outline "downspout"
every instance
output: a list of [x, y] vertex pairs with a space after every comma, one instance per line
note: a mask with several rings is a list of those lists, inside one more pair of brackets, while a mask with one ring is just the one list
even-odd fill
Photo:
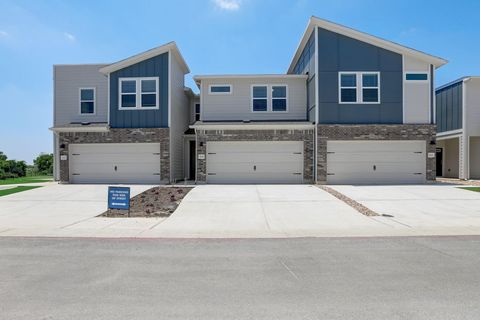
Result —
[[463, 155], [463, 159], [462, 163], [463, 167], [463, 179], [467, 181], [470, 177], [469, 163], [470, 157], [470, 141], [469, 136], [467, 130], [468, 129], [466, 123], [467, 117], [466, 110], [467, 112], [466, 99], [466, 94], [467, 92], [466, 83], [471, 79], [469, 78], [463, 80], [462, 89], [462, 133]]

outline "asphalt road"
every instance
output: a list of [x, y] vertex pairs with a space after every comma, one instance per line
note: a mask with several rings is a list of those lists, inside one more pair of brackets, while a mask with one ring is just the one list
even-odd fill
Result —
[[480, 237], [433, 237], [429, 238], [395, 238], [231, 240], [177, 240], [0, 238], [0, 319], [210, 319], [470, 319], [478, 319], [480, 314]]

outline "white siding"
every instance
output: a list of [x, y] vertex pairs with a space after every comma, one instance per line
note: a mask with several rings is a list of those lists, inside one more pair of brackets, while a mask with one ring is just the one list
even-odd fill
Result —
[[171, 107], [170, 140], [171, 174], [171, 180], [179, 180], [184, 178], [184, 151], [183, 134], [188, 127], [190, 112], [190, 106], [188, 97], [184, 89], [184, 74], [176, 59], [171, 59], [170, 79], [171, 83]]
[[480, 179], [480, 137], [470, 137], [470, 178], [473, 179]]
[[480, 78], [472, 78], [464, 82], [465, 98], [464, 104], [465, 118], [466, 124], [464, 128], [466, 129], [466, 134], [470, 136], [480, 136]]
[[[301, 78], [291, 79], [275, 77], [269, 78], [253, 78], [202, 79], [201, 105], [202, 111], [202, 121], [231, 121], [254, 120], [306, 120], [307, 104], [306, 83], [306, 79]], [[288, 112], [252, 112], [251, 87], [254, 84], [286, 84], [288, 87]], [[208, 94], [208, 89], [210, 84], [228, 84], [232, 85], [232, 93], [223, 95], [214, 95]]]
[[[73, 122], [108, 122], [108, 109], [107, 102], [108, 98], [107, 77], [99, 72], [99, 69], [106, 64], [99, 64], [97, 65], [54, 65], [54, 126], [66, 125]], [[79, 88], [84, 87], [94, 87], [96, 91], [95, 115], [80, 115], [79, 104]]]
[[[403, 81], [404, 89], [404, 123], [417, 124], [426, 123], [430, 123], [430, 109], [431, 107], [430, 103], [431, 95], [430, 72], [430, 64], [405, 56], [403, 57], [404, 67]], [[425, 72], [429, 74], [429, 81], [405, 81], [405, 72]]]

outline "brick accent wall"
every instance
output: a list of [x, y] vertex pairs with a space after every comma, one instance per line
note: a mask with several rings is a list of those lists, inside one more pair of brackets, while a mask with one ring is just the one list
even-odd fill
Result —
[[[318, 183], [326, 183], [327, 177], [327, 140], [356, 140], [360, 141], [365, 140], [426, 140], [426, 153], [435, 152], [436, 146], [430, 142], [435, 141], [436, 133], [436, 126], [428, 124], [403, 124], [401, 125], [318, 125], [317, 130], [317, 179]], [[435, 180], [436, 174], [436, 158], [429, 158], [425, 154], [426, 168], [426, 178], [429, 182]]]
[[59, 134], [59, 147], [60, 155], [67, 155], [68, 160], [60, 160], [60, 182], [69, 183], [69, 144], [100, 143], [152, 143], [159, 142], [161, 150], [160, 159], [160, 166], [161, 170], [160, 175], [161, 181], [167, 183], [170, 181], [170, 175], [169, 128], [134, 128], [124, 129], [117, 128], [111, 129], [107, 132], [71, 132]]
[[[279, 130], [197, 130], [197, 154], [203, 154], [206, 156], [206, 148], [209, 141], [304, 141], [304, 170], [303, 175], [304, 179], [304, 183], [312, 183], [314, 179], [313, 170], [314, 142], [313, 143], [314, 129], [300, 130], [290, 130], [283, 129]], [[206, 158], [203, 160], [197, 160], [197, 183], [206, 183]]]

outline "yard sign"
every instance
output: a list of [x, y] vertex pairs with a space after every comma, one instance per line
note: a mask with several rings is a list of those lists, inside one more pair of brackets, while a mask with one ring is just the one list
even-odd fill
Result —
[[109, 186], [108, 191], [108, 208], [111, 209], [121, 209], [128, 210], [130, 206], [130, 188], [128, 187], [115, 187]]

